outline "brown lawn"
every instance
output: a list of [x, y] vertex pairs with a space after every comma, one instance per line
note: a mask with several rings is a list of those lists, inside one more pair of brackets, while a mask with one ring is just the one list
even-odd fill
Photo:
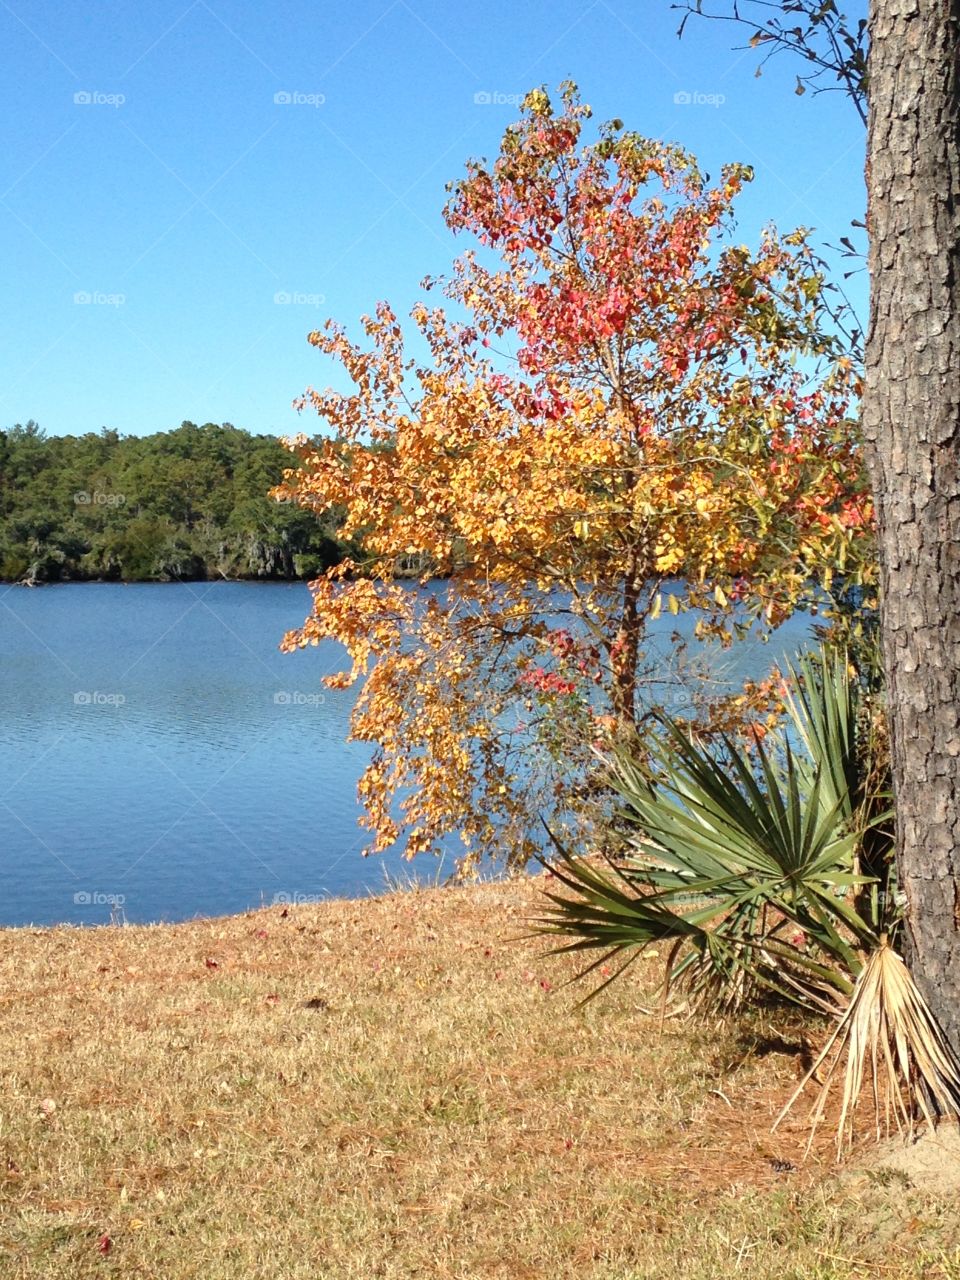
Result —
[[802, 1167], [804, 1109], [773, 1135], [769, 1126], [802, 1072], [802, 1036], [822, 1033], [779, 1016], [737, 1027], [659, 1019], [647, 1009], [659, 962], [646, 958], [584, 1011], [574, 1007], [587, 988], [562, 988], [573, 965], [546, 955], [542, 940], [521, 940], [543, 881], [424, 890], [170, 926], [0, 931], [0, 1277], [81, 1280], [85, 1277], [316, 1280], [417, 1277], [608, 1280], [749, 1278], [960, 1277], [957, 1196], [915, 1189], [902, 1171], [836, 1169], [827, 1127]]

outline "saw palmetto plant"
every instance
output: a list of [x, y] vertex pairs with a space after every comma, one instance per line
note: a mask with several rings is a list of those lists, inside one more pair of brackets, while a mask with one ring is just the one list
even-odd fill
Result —
[[830, 1017], [834, 1024], [823, 1051], [789, 1107], [814, 1075], [822, 1082], [811, 1116], [815, 1130], [837, 1072], [844, 1073], [837, 1151], [850, 1140], [855, 1106], [869, 1080], [879, 1132], [883, 1115], [910, 1130], [916, 1114], [960, 1116], [960, 1061], [940, 1032], [895, 947], [898, 917], [886, 748], [880, 713], [842, 654], [823, 648], [801, 658], [789, 674], [784, 725], [764, 737], [699, 739], [688, 724], [665, 718], [640, 750], [622, 746], [608, 763], [611, 784], [620, 801], [616, 826], [624, 841], [623, 857], [580, 858], [554, 840], [556, 855], [550, 864], [559, 886], [535, 928], [560, 940], [557, 952], [601, 952], [580, 974], [582, 978], [615, 960], [615, 971], [593, 996], [653, 945], [668, 948], [662, 1000], [681, 990], [694, 1011], [729, 1010], [772, 998]]

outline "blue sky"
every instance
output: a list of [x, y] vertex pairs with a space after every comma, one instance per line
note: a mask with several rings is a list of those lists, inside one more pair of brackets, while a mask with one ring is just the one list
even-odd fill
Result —
[[[173, 428], [183, 420], [230, 422], [256, 432], [312, 431], [314, 422], [293, 412], [290, 402], [309, 384], [325, 385], [330, 372], [304, 338], [329, 314], [351, 325], [382, 296], [405, 313], [426, 274], [443, 274], [459, 247], [441, 223], [445, 183], [459, 176], [467, 156], [492, 156], [525, 91], [573, 78], [600, 120], [619, 115], [630, 129], [683, 143], [712, 174], [730, 159], [754, 164], [757, 178], [741, 204], [739, 239], [751, 240], [768, 219], [786, 230], [803, 223], [834, 244], [863, 211], [863, 129], [841, 94], [794, 96], [794, 64], [774, 61], [757, 80], [755, 52], [736, 52], [737, 33], [729, 24], [691, 21], [681, 42], [669, 0], [556, 0], [549, 3], [498, 0], [467, 7], [435, 0], [359, 0], [351, 6], [303, 0], [83, 0], [0, 0], [3, 111], [0, 115], [0, 220], [5, 248], [6, 326], [0, 357], [0, 429], [34, 417], [49, 434], [78, 434], [107, 427], [134, 434]], [[862, 275], [852, 283], [861, 304], [866, 286]]]

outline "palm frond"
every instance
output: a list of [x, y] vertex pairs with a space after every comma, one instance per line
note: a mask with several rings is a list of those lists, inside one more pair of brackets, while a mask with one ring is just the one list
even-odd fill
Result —
[[946, 1039], [904, 962], [883, 938], [862, 969], [848, 1005], [821, 1052], [774, 1123], [775, 1129], [796, 1103], [811, 1079], [829, 1062], [810, 1116], [811, 1129], [808, 1150], [842, 1065], [843, 1073], [840, 1116], [836, 1126], [838, 1159], [852, 1141], [854, 1114], [867, 1077], [874, 1102], [874, 1118], [877, 1138], [882, 1137], [881, 1116], [894, 1116], [898, 1130], [912, 1135], [916, 1111], [920, 1112], [932, 1130], [940, 1116], [960, 1119], [960, 1060]]
[[789, 673], [786, 723], [749, 747], [727, 736], [704, 744], [686, 723], [662, 717], [656, 733], [632, 751], [620, 746], [609, 763], [610, 782], [619, 799], [618, 834], [625, 837], [628, 853], [622, 861], [577, 858], [555, 841], [557, 856], [550, 865], [560, 885], [534, 928], [560, 941], [556, 952], [604, 952], [578, 976], [588, 976], [611, 957], [623, 962], [608, 983], [654, 942], [670, 945], [662, 986], [665, 1001], [674, 984], [682, 983], [694, 1002], [734, 1007], [765, 992], [838, 1019], [823, 1051], [783, 1113], [793, 1106], [811, 1077], [834, 1055], [813, 1109], [811, 1139], [842, 1062], [844, 1077], [838, 1132], [838, 1152], [850, 1141], [856, 1105], [869, 1079], [879, 1131], [882, 1099], [901, 1127], [910, 1128], [916, 1114], [960, 1116], [960, 1063], [887, 936], [897, 917], [891, 891], [893, 843], [883, 753], [876, 755], [875, 706], [861, 703], [862, 689], [843, 655], [823, 649], [801, 656]]

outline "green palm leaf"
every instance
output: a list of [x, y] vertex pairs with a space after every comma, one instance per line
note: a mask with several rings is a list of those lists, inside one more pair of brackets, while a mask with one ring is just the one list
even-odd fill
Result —
[[830, 1013], [838, 1020], [834, 1032], [785, 1111], [820, 1068], [826, 1073], [810, 1119], [815, 1129], [841, 1060], [845, 1065], [837, 1153], [851, 1138], [854, 1107], [867, 1078], [871, 1079], [879, 1135], [883, 1105], [908, 1132], [916, 1114], [960, 1116], [960, 1062], [931, 1015], [902, 961], [889, 946], [887, 928], [892, 922], [892, 837], [881, 733], [844, 656], [823, 650], [802, 656], [789, 674], [788, 720], [781, 730], [748, 747], [728, 737], [704, 745], [686, 724], [663, 718], [654, 737], [630, 751], [621, 748], [609, 763], [610, 781], [620, 800], [617, 833], [625, 828], [628, 853], [623, 861], [576, 858], [555, 840], [556, 856], [550, 864], [560, 888], [547, 894], [548, 908], [534, 926], [540, 932], [562, 940], [556, 952], [602, 952], [578, 977], [586, 977], [611, 958], [620, 964], [593, 995], [613, 981], [651, 944], [669, 944], [662, 994], [665, 1002], [673, 983], [682, 982], [699, 998], [730, 1007], [768, 991], [796, 1004]]
[[677, 946], [666, 982], [685, 977], [700, 993], [725, 1000], [734, 992], [738, 1000], [763, 987], [797, 1003], [820, 1008], [852, 990], [865, 951], [877, 943], [878, 933], [853, 902], [873, 880], [857, 868], [857, 850], [863, 833], [854, 820], [863, 810], [856, 784], [856, 692], [843, 663], [822, 652], [800, 660], [789, 705], [793, 732], [784, 729], [746, 747], [728, 736], [704, 745], [684, 723], [664, 718], [643, 753], [620, 749], [610, 762], [610, 780], [621, 801], [619, 818], [627, 833], [628, 858], [598, 866], [559, 847], [552, 867], [566, 893], [548, 894], [551, 907], [536, 924], [539, 931], [572, 939], [557, 950], [576, 951], [605, 948], [608, 957], [668, 941]]

